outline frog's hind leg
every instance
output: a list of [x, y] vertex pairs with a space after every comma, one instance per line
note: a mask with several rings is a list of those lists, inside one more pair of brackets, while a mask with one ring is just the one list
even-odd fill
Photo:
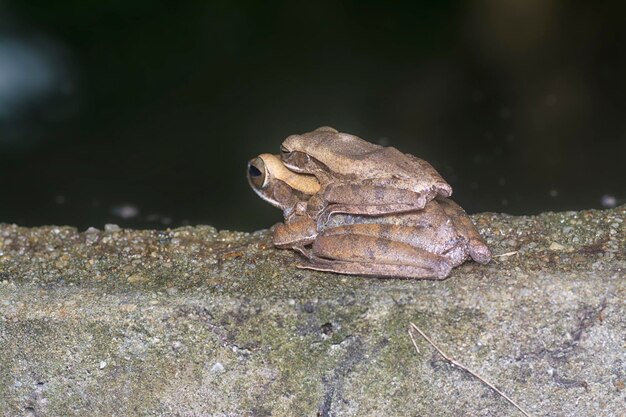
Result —
[[337, 204], [333, 203], [325, 207], [319, 214], [317, 222], [318, 229], [323, 228], [323, 226], [327, 224], [333, 214], [345, 214], [371, 216], [378, 216], [388, 214], [406, 213], [417, 210], [416, 205], [404, 204], [368, 205], [370, 206], [363, 205]]
[[425, 250], [400, 242], [368, 236], [355, 234], [342, 234], [336, 235], [319, 235], [312, 247], [312, 252], [306, 263], [297, 266], [301, 268], [347, 274], [380, 277], [389, 277], [427, 279], [445, 279], [449, 274], [452, 267], [445, 258]]

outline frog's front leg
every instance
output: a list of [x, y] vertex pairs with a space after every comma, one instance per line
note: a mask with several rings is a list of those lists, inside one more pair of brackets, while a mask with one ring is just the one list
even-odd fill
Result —
[[304, 247], [313, 243], [317, 236], [316, 222], [307, 216], [294, 216], [284, 223], [277, 223], [272, 227], [273, 237], [273, 243], [276, 247], [283, 248], [289, 248], [294, 249], [304, 254], [306, 253]]
[[[452, 267], [444, 257], [417, 247], [398, 241], [362, 234], [350, 233], [348, 228], [342, 227], [340, 231], [336, 232], [332, 229], [327, 229], [317, 237], [313, 243], [309, 259], [304, 263], [297, 266], [301, 268], [364, 276], [430, 279], [443, 279], [447, 277]], [[379, 225], [372, 224], [373, 229]]]
[[433, 199], [438, 192], [434, 189], [428, 189], [420, 193], [403, 188], [401, 184], [353, 184], [330, 184], [321, 195], [314, 196], [311, 201], [319, 201], [323, 204], [310, 204], [310, 216], [317, 218], [318, 229], [322, 227], [333, 214], [341, 213], [357, 215], [375, 216], [400, 213], [423, 209], [427, 203]]

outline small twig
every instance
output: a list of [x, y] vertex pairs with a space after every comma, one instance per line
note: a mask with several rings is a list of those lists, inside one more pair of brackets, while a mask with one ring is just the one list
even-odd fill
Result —
[[495, 255], [492, 257], [505, 257], [512, 256], [518, 254], [518, 251], [510, 251], [512, 252], [508, 252], [501, 254]]
[[418, 353], [420, 353], [411, 331], [411, 328], [418, 332], [433, 348], [435, 348], [440, 355], [451, 364], [467, 372], [489, 387], [505, 399], [527, 417], [532, 417], [525, 410], [509, 397], [489, 382], [477, 374], [455, 360], [447, 355], [421, 330], [413, 323], [411, 321], [409, 330], [409, 334], [414, 345]]
[[416, 341], [410, 328], [408, 329], [408, 333], [410, 337], [414, 347], [419, 355], [420, 353], [421, 355], [421, 351], [420, 351]]

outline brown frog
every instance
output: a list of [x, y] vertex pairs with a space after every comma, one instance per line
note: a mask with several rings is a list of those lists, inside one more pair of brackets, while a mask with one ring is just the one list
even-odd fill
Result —
[[412, 211], [424, 208], [427, 203], [436, 197], [449, 197], [452, 193], [452, 189], [433, 167], [427, 162], [409, 154], [405, 154], [392, 147], [383, 147], [366, 141], [356, 136], [340, 132], [330, 127], [321, 127], [314, 131], [300, 135], [293, 135], [284, 140], [281, 147], [281, 157], [285, 165], [293, 171], [314, 176], [320, 181], [321, 189], [313, 198], [309, 205], [310, 214], [322, 223], [326, 222], [332, 213], [343, 213], [369, 215], [377, 215]]
[[296, 249], [308, 259], [297, 267], [317, 270], [377, 277], [431, 278], [441, 279], [447, 277], [452, 267], [459, 265], [469, 257], [484, 264], [490, 260], [490, 252], [464, 211], [451, 200], [440, 197], [427, 203], [422, 210], [377, 216], [342, 213], [334, 213], [323, 223], [310, 216], [308, 205], [321, 189], [321, 185], [315, 186], [316, 178], [306, 174], [296, 174], [286, 169], [275, 155], [263, 154], [248, 163], [248, 178], [251, 186], [260, 197], [283, 210], [285, 221], [274, 226], [274, 244], [278, 247]]

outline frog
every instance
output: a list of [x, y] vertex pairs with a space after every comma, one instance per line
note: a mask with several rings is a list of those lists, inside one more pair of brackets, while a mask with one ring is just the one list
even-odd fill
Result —
[[491, 255], [489, 249], [463, 209], [449, 198], [438, 197], [428, 202], [422, 209], [374, 216], [348, 213], [334, 213], [321, 223], [309, 213], [307, 206], [322, 188], [315, 185], [316, 176], [286, 171], [281, 159], [277, 155], [263, 154], [248, 162], [248, 180], [254, 191], [263, 199], [283, 211], [285, 223], [279, 223], [273, 227], [273, 242], [276, 247], [293, 249], [303, 255], [304, 260], [295, 266], [299, 268], [353, 275], [370, 276], [385, 278], [441, 279], [447, 278], [452, 269], [470, 257], [481, 264], [489, 262]]
[[367, 141], [357, 136], [340, 132], [334, 128], [325, 126], [308, 133], [288, 136], [281, 144], [281, 158], [285, 166], [292, 171], [315, 176], [320, 182], [321, 188], [309, 204], [310, 214], [324, 224], [333, 213], [344, 213], [360, 215], [379, 215], [413, 211], [423, 209], [427, 203], [436, 197], [450, 197], [453, 189], [428, 162], [410, 154], [404, 153], [393, 147], [384, 147]]

